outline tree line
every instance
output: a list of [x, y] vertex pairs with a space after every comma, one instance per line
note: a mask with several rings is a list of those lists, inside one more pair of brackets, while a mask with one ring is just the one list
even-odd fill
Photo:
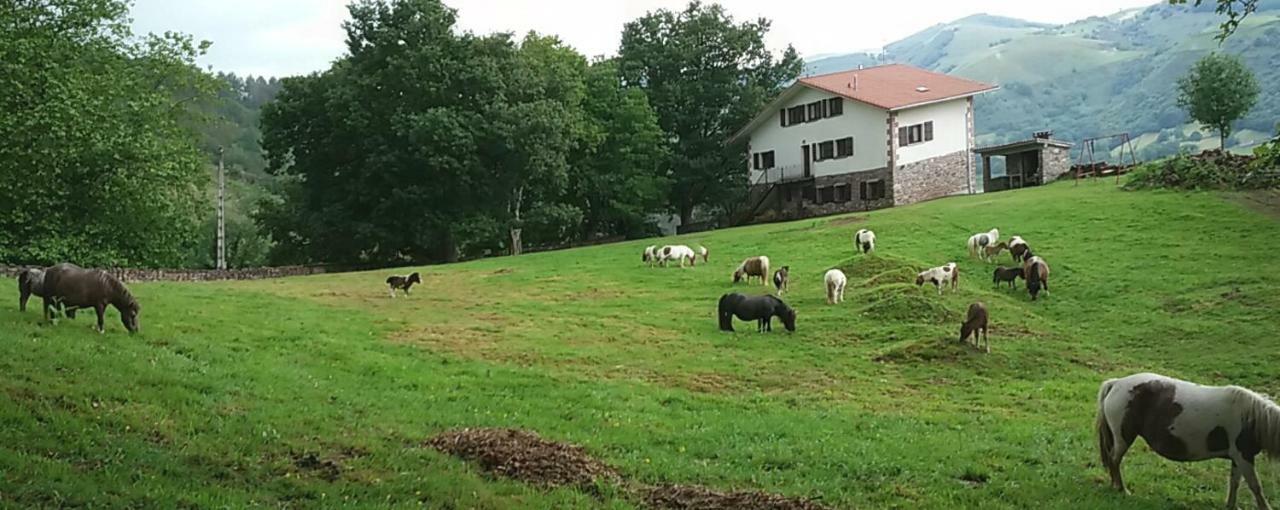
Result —
[[714, 214], [733, 208], [746, 188], [740, 147], [725, 146], [724, 140], [801, 71], [801, 62], [792, 49], [777, 59], [763, 45], [768, 21], [736, 22], [720, 6], [695, 3], [678, 12], [659, 10], [626, 25], [617, 58], [589, 60], [551, 35], [467, 34], [456, 29], [456, 12], [436, 0], [360, 1], [350, 6], [351, 20], [345, 24], [348, 54], [321, 73], [285, 79], [280, 96], [263, 111], [264, 142], [272, 172], [290, 178], [284, 200], [265, 210], [260, 219], [278, 244], [277, 256], [292, 262], [390, 263], [451, 260], [494, 253], [519, 253], [524, 246], [553, 245], [613, 236], [640, 237], [654, 234], [653, 213], [676, 212], [687, 223], [698, 208]]

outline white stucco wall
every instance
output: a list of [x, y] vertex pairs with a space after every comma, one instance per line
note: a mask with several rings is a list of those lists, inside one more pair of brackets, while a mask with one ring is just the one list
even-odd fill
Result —
[[902, 127], [932, 121], [934, 138], [928, 141], [897, 148], [897, 165], [908, 164], [926, 159], [949, 154], [967, 149], [966, 113], [967, 107], [966, 99], [961, 98], [939, 103], [898, 111], [898, 126]]
[[[750, 133], [748, 161], [750, 166], [750, 153], [763, 152], [771, 150], [775, 151], [775, 167], [798, 167], [803, 164], [801, 145], [812, 144], [815, 151], [817, 143], [852, 136], [854, 140], [854, 154], [850, 157], [814, 162], [812, 168], [814, 177], [883, 168], [887, 165], [886, 143], [887, 111], [848, 99], [843, 99], [843, 115], [811, 122], [781, 127], [778, 116], [778, 110], [833, 97], [834, 95], [801, 86], [782, 107], [775, 107], [767, 118]], [[758, 174], [752, 171], [753, 182]]]

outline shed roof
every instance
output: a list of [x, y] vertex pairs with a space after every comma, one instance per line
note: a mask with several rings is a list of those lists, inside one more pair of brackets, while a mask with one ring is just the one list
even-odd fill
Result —
[[1066, 149], [1072, 147], [1073, 144], [1064, 141], [1052, 139], [1034, 138], [995, 146], [984, 147], [975, 149], [973, 152], [984, 155], [1003, 155], [1038, 150], [1044, 147], [1052, 146]]

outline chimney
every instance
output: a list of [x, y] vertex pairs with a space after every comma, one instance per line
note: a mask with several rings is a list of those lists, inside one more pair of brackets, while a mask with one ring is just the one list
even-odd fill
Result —
[[855, 91], [857, 91], [857, 76], [855, 73], [852, 77], [851, 81], [848, 85], [848, 87]]

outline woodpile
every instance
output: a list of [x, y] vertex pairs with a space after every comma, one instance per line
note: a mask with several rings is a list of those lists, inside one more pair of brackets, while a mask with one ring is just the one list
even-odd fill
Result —
[[1200, 163], [1206, 163], [1237, 170], [1242, 170], [1255, 160], [1255, 156], [1236, 154], [1218, 149], [1211, 149], [1191, 156], [1191, 159]]

